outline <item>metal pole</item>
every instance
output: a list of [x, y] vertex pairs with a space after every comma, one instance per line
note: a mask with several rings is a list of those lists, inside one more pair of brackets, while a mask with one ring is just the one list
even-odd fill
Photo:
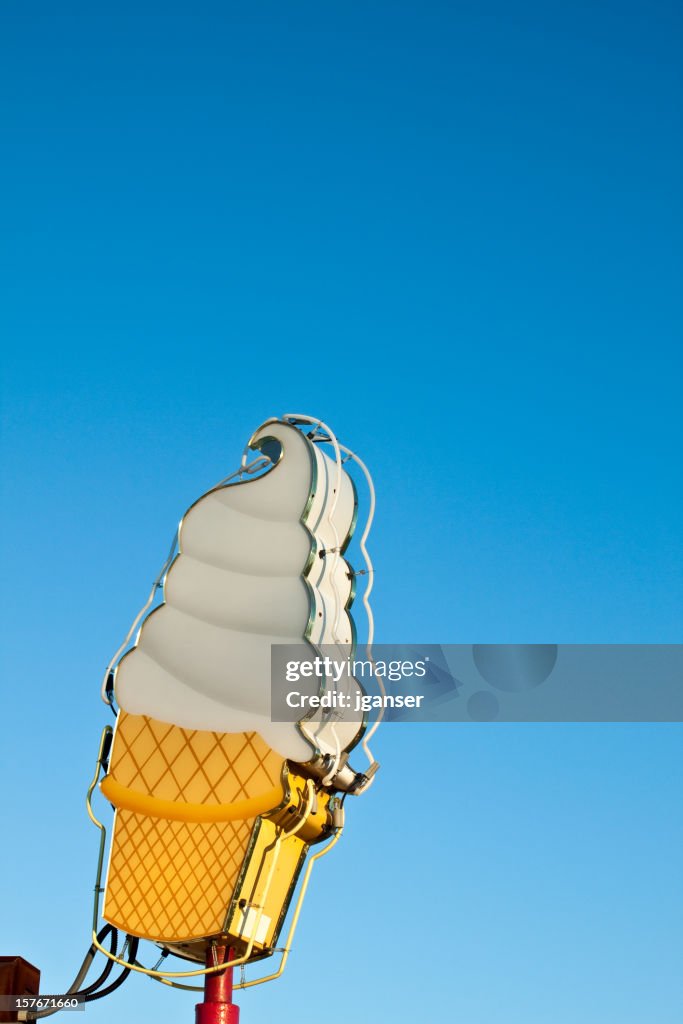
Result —
[[[227, 966], [225, 970], [206, 975], [204, 983], [204, 1002], [196, 1005], [195, 1010], [195, 1024], [239, 1024], [239, 1009], [232, 1001], [233, 971], [232, 967]], [[211, 967], [221, 963], [227, 963], [236, 957], [233, 949], [224, 945], [213, 945], [208, 948], [206, 956], [206, 966]]]

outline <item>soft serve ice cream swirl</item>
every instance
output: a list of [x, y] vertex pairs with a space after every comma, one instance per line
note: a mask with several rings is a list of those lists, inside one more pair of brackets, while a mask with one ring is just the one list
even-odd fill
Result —
[[[352, 596], [352, 575], [340, 551], [322, 558], [319, 554], [344, 545], [355, 525], [356, 493], [350, 476], [295, 426], [279, 421], [267, 421], [252, 437], [248, 447], [266, 452], [274, 463], [263, 475], [212, 489], [189, 508], [180, 523], [178, 552], [164, 583], [163, 602], [144, 620], [134, 646], [123, 656], [115, 671], [114, 685], [118, 705], [127, 714], [143, 715], [187, 729], [232, 733], [256, 731], [275, 752], [293, 761], [308, 762], [316, 752], [333, 753], [352, 748], [362, 734], [362, 717], [353, 711], [329, 724], [302, 727], [299, 723], [275, 723], [270, 720], [271, 645], [308, 641], [313, 645], [351, 645], [354, 627], [348, 609]], [[351, 696], [349, 708], [356, 708], [357, 682], [349, 676], [342, 682]]]

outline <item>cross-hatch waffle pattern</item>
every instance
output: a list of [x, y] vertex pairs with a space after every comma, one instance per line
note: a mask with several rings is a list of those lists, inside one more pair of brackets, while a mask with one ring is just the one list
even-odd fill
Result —
[[235, 823], [196, 824], [149, 818], [126, 810], [118, 810], [107, 883], [104, 916], [111, 923], [133, 934], [162, 941], [186, 941], [220, 932], [252, 830], [253, 819]]
[[[119, 808], [116, 814], [103, 914], [109, 922], [131, 933], [160, 941], [187, 941], [219, 932], [251, 837], [254, 819], [220, 823], [189, 823], [149, 817]], [[121, 712], [115, 733], [110, 771], [121, 785], [164, 799], [196, 803], [228, 803], [253, 797], [276, 786], [284, 762], [255, 733], [225, 734], [185, 730], [149, 718]]]
[[111, 761], [111, 775], [123, 786], [166, 800], [177, 800], [199, 804], [212, 803], [225, 804], [256, 796], [273, 788], [279, 781], [284, 759], [268, 746], [257, 733], [219, 733], [184, 729], [145, 716], [131, 715], [121, 711], [117, 723]]

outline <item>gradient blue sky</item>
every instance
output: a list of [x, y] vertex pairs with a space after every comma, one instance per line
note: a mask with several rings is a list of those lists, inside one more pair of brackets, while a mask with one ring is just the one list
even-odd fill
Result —
[[[323, 416], [372, 466], [378, 486], [376, 609], [380, 639], [414, 642], [680, 642], [681, 633], [681, 14], [674, 3], [169, 3], [68, 4], [5, 3], [0, 19], [1, 189], [3, 692], [0, 748], [5, 839], [0, 849], [0, 946], [40, 964], [53, 991], [70, 980], [87, 943], [96, 840], [81, 803], [105, 715], [97, 694], [102, 670], [145, 595], [184, 507], [231, 468], [248, 435], [266, 416], [296, 409]], [[244, 1024], [294, 1018], [306, 1021], [454, 1020], [469, 1024], [674, 1024], [682, 1013], [681, 738], [679, 726], [456, 725], [387, 728], [376, 743], [383, 768], [370, 795], [350, 806], [348, 835], [315, 879], [286, 978], [240, 997]], [[193, 999], [138, 978], [86, 1011], [91, 1021], [192, 1020]]]

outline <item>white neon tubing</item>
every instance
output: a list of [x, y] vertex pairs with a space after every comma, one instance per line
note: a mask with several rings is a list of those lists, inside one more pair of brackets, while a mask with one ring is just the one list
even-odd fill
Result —
[[109, 676], [120, 656], [128, 645], [139, 623], [153, 602], [154, 598], [164, 576], [173, 560], [178, 539], [178, 531], [177, 529], [168, 555], [152, 586], [148, 599], [138, 613], [123, 641], [111, 659], [106, 668], [101, 688], [101, 698], [105, 703], [110, 704], [106, 694]]
[[332, 583], [335, 605], [335, 615], [333, 621], [333, 639], [339, 644], [338, 629], [341, 617], [341, 598], [335, 581], [336, 575], [334, 571], [339, 559], [340, 542], [337, 529], [334, 520], [334, 515], [341, 490], [341, 461], [340, 446], [334, 433], [323, 421], [303, 414], [288, 413], [283, 416], [283, 420], [298, 420], [306, 422], [325, 431], [329, 436], [329, 440], [335, 451], [336, 473], [336, 486], [333, 499], [331, 503], [328, 515], [333, 532], [335, 546], [333, 550], [332, 574]]
[[[109, 676], [124, 651], [128, 645], [136, 629], [153, 602], [157, 590], [161, 585], [174, 559], [179, 536], [179, 526], [174, 536], [172, 544], [167, 557], [153, 584], [148, 599], [138, 613], [128, 631], [123, 641], [111, 659], [106, 668], [101, 688], [101, 698], [105, 703], [110, 704], [106, 694]], [[251, 463], [245, 466], [243, 458], [240, 468], [220, 481], [206, 492], [202, 497], [225, 485], [236, 476], [240, 476], [246, 473], [254, 473], [260, 468], [265, 468], [265, 464], [271, 461], [267, 456], [261, 455]]]
[[[340, 554], [340, 541], [334, 518], [334, 514], [341, 491], [342, 472], [340, 446], [334, 433], [328, 425], [319, 419], [303, 414], [285, 413], [282, 419], [306, 422], [326, 432], [335, 452], [336, 476], [336, 486], [328, 514], [333, 533], [334, 541], [333, 558], [331, 572], [332, 587], [334, 596], [334, 613], [332, 630], [334, 643], [340, 643], [338, 632], [338, 628], [340, 624], [342, 603], [336, 580], [336, 569]], [[322, 785], [329, 785], [337, 771], [341, 755], [341, 745], [334, 723], [330, 728], [335, 741], [336, 749], [330, 770], [322, 781]]]
[[[372, 646], [374, 639], [374, 617], [369, 601], [369, 597], [374, 585], [374, 568], [366, 544], [374, 518], [376, 499], [373, 479], [366, 465], [361, 458], [345, 446], [340, 445], [341, 449], [358, 464], [364, 475], [368, 486], [370, 498], [370, 504], [365, 526], [359, 544], [365, 563], [368, 580], [363, 596], [363, 601], [368, 621], [368, 637], [366, 648], [368, 658], [374, 667], [375, 663], [372, 654]], [[375, 762], [368, 743], [377, 730], [382, 720], [384, 713], [383, 703], [377, 719], [362, 741], [362, 748], [371, 767]], [[381, 677], [375, 673], [382, 695], [386, 697], [386, 691]], [[372, 776], [364, 788], [369, 788], [375, 776]]]
[[[330, 515], [334, 512], [340, 487], [341, 464], [340, 451], [344, 452], [357, 463], [364, 475], [369, 489], [370, 505], [366, 522], [359, 546], [365, 562], [368, 581], [362, 598], [368, 620], [368, 639], [366, 647], [368, 658], [374, 666], [371, 647], [374, 640], [374, 617], [369, 602], [369, 597], [374, 585], [374, 568], [366, 544], [374, 518], [376, 499], [374, 484], [371, 475], [364, 461], [350, 449], [338, 442], [335, 434], [323, 421], [301, 414], [285, 414], [284, 419], [295, 419], [310, 423], [326, 431], [334, 448], [337, 464], [337, 491]], [[361, 745], [371, 767], [376, 763], [369, 746], [369, 742], [377, 730], [384, 716], [383, 704], [376, 720], [363, 740]], [[340, 754], [339, 742], [333, 725], [333, 734], [337, 743], [337, 752], [333, 767], [323, 781], [324, 786], [330, 782], [334, 773]], [[381, 676], [375, 674], [382, 696], [387, 695]], [[333, 523], [335, 534], [335, 543], [339, 549], [339, 539]], [[368, 789], [374, 779], [373, 775], [363, 789]], [[335, 601], [339, 600], [335, 587]], [[338, 640], [335, 627], [334, 638]]]

